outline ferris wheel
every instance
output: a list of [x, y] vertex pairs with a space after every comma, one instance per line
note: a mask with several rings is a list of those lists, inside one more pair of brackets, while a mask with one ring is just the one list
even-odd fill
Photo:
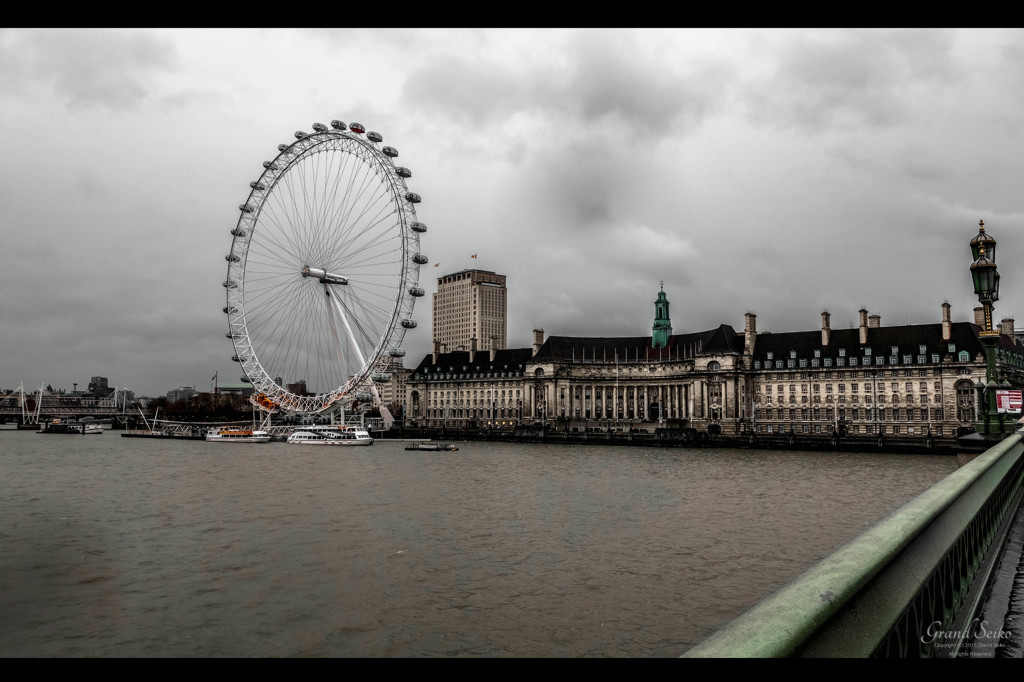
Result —
[[316, 413], [346, 401], [380, 399], [374, 384], [390, 380], [389, 367], [406, 352], [400, 347], [406, 331], [417, 326], [412, 316], [415, 299], [425, 294], [418, 284], [419, 266], [428, 260], [420, 251], [419, 239], [427, 227], [416, 219], [415, 206], [421, 199], [405, 185], [412, 172], [394, 163], [398, 150], [382, 144], [382, 136], [358, 124], [334, 120], [330, 126], [314, 122], [312, 132], [295, 132], [295, 142], [278, 145], [278, 156], [263, 163], [262, 173], [253, 181], [234, 230], [225, 282], [228, 332], [246, 381], [251, 381], [261, 402], [291, 412]]

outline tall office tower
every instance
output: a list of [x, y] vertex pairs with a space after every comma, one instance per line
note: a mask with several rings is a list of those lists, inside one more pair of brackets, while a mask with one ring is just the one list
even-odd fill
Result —
[[506, 276], [483, 270], [464, 270], [439, 277], [437, 291], [433, 296], [433, 339], [435, 343], [443, 344], [446, 351], [471, 350], [471, 340], [476, 339], [476, 350], [505, 349], [507, 341], [507, 313]]

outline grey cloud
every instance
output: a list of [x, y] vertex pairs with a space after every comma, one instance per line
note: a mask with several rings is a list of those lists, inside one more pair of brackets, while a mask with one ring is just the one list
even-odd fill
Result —
[[531, 96], [523, 79], [507, 66], [484, 60], [447, 55], [413, 71], [410, 75], [403, 91], [403, 98], [409, 103], [421, 107], [438, 111], [442, 116], [454, 118], [457, 122], [468, 122], [476, 126], [487, 123], [494, 119], [504, 120], [512, 113], [532, 106], [535, 98]]
[[[921, 88], [938, 88], [961, 77], [952, 60], [953, 35], [945, 32], [909, 30], [905, 31], [856, 31], [803, 33], [783, 46], [774, 62], [775, 71], [771, 77], [750, 84], [748, 100], [751, 116], [757, 121], [818, 131], [837, 125], [850, 128], [887, 126], [905, 121], [916, 92]], [[761, 54], [760, 59], [770, 60], [769, 55]]]
[[17, 73], [9, 72], [4, 81], [22, 90], [27, 89], [26, 81], [31, 80], [33, 86], [45, 88], [47, 97], [55, 97], [69, 109], [108, 108], [114, 110], [135, 109], [154, 89], [148, 82], [154, 73], [172, 68], [176, 62], [176, 50], [172, 42], [150, 31], [77, 29], [65, 30], [20, 30], [6, 35], [5, 53], [17, 55]]
[[680, 123], [692, 128], [722, 104], [733, 69], [724, 61], [694, 61], [681, 71], [640, 50], [642, 36], [626, 30], [572, 32], [562, 45], [554, 40], [543, 43], [543, 61], [538, 54], [525, 54], [514, 65], [478, 54], [440, 57], [411, 72], [402, 95], [407, 102], [431, 107], [450, 117], [477, 125], [505, 122], [516, 112], [533, 112], [542, 117], [555, 116], [578, 120], [580, 124], [624, 123], [630, 135], [665, 133]]
[[[673, 66], [644, 54], [640, 48], [640, 36], [632, 32], [614, 31], [597, 31], [576, 34], [570, 44], [570, 68], [564, 100], [569, 108], [576, 109], [584, 121], [597, 122], [611, 118], [635, 133], [655, 134], [668, 132], [679, 122], [691, 129], [711, 112], [717, 109], [725, 94], [725, 86], [732, 72], [724, 61], [708, 62], [699, 61], [689, 64], [686, 72], [673, 70]], [[680, 35], [679, 40], [685, 40], [685, 35]]]

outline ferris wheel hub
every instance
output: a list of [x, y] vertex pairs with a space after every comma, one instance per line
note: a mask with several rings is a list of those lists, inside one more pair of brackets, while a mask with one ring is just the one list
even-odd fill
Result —
[[300, 270], [303, 277], [313, 277], [317, 279], [322, 283], [329, 284], [348, 284], [348, 278], [343, 276], [327, 272], [324, 269], [314, 268], [307, 265]]

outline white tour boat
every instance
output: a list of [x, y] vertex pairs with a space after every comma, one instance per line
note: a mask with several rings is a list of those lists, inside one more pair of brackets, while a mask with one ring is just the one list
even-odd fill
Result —
[[250, 428], [230, 427], [212, 428], [206, 435], [206, 441], [217, 442], [265, 443], [270, 442], [272, 438], [269, 432]]
[[348, 425], [312, 425], [297, 427], [287, 439], [288, 444], [360, 446], [372, 445], [374, 440], [364, 428]]

